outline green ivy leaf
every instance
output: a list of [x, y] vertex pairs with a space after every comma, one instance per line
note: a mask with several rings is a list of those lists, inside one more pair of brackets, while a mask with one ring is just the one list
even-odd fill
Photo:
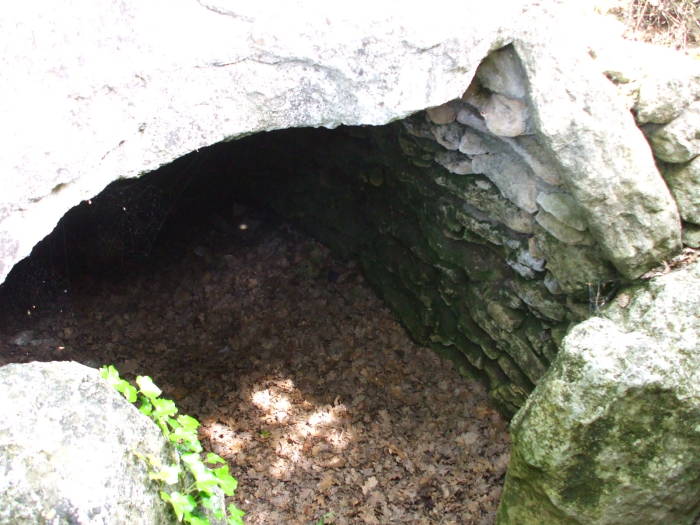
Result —
[[236, 479], [230, 475], [228, 465], [226, 465], [221, 467], [217, 468], [212, 471], [219, 483], [219, 485], [223, 491], [227, 496], [232, 496], [236, 489], [238, 483]]
[[185, 521], [190, 524], [193, 525], [210, 525], [210, 521], [206, 518], [203, 518], [197, 515], [193, 514], [188, 514], [190, 515], [185, 515]]
[[150, 417], [153, 411], [153, 407], [151, 403], [147, 398], [143, 397], [142, 396], [141, 402], [139, 406], [139, 411], [145, 415]]
[[214, 495], [210, 493], [204, 493], [200, 495], [199, 501], [202, 506], [208, 509], [212, 510], [215, 517], [220, 518], [224, 516], [220, 509], [216, 509], [217, 503], [216, 499]]
[[177, 422], [181, 425], [183, 429], [191, 431], [196, 431], [200, 425], [200, 422], [196, 419], [190, 416], [186, 415], [181, 415], [177, 417]]
[[217, 486], [221, 485], [219, 481], [211, 472], [207, 471], [199, 475], [197, 480], [195, 484], [196, 488], [201, 491], [207, 493], [213, 493]]
[[100, 374], [102, 378], [106, 380], [112, 387], [121, 380], [121, 379], [117, 370], [113, 365], [107, 365], [109, 366], [104, 366], [99, 369]]
[[177, 435], [183, 436], [187, 436], [196, 437], [197, 435], [197, 431], [189, 428], [184, 427], [180, 424], [175, 419], [169, 418], [168, 420], [170, 425], [174, 430]]
[[231, 525], [245, 525], [242, 518], [245, 514], [245, 512], [236, 507], [232, 502], [228, 507], [228, 512], [229, 516], [227, 521]]
[[129, 402], [134, 403], [137, 399], [137, 391], [135, 387], [134, 387], [125, 380], [121, 380], [114, 386]]
[[136, 381], [140, 391], [142, 394], [150, 399], [154, 399], [160, 396], [162, 390], [155, 385], [152, 380], [149, 376], [137, 376]]
[[173, 465], [160, 466], [160, 470], [156, 471], [149, 472], [149, 478], [153, 480], [162, 481], [169, 485], [173, 485], [177, 483], [181, 471], [180, 467]]
[[174, 491], [169, 494], [161, 491], [161, 498], [165, 501], [170, 503], [177, 517], [178, 521], [182, 521], [184, 514], [192, 512], [196, 506], [196, 503], [194, 499], [191, 495], [185, 495], [177, 491]]
[[164, 436], [165, 436], [168, 440], [171, 433], [169, 428], [162, 418], [158, 419], [157, 420], [153, 414], [149, 415], [159, 427]]
[[[209, 519], [195, 509], [209, 508], [217, 519], [223, 519], [226, 513], [218, 507], [219, 501], [216, 497], [216, 486], [220, 487], [226, 495], [231, 496], [237, 487], [237, 480], [230, 475], [226, 461], [215, 453], [208, 453], [203, 461], [200, 456], [203, 450], [196, 431], [201, 424], [195, 418], [185, 415], [174, 417], [178, 410], [173, 401], [159, 397], [162, 392], [148, 376], [137, 376], [138, 390], [126, 380], [120, 378], [119, 374], [113, 364], [100, 368], [100, 376], [133, 403], [138, 402], [140, 411], [151, 418], [160, 428], [164, 436], [172, 442], [182, 461], [194, 478], [195, 483], [189, 487], [186, 494], [175, 491], [169, 494], [161, 490], [160, 497], [171, 505], [178, 520], [194, 525], [210, 525]], [[159, 458], [152, 455], [145, 456], [137, 451], [135, 455], [150, 464], [149, 478], [161, 483], [172, 484], [185, 481], [183, 468], [179, 465], [163, 465]], [[230, 516], [226, 520], [231, 525], [244, 525], [242, 517], [246, 514], [231, 503], [228, 508]], [[213, 471], [203, 463], [223, 465]]]
[[116, 368], [112, 365], [100, 367], [100, 374], [102, 378], [106, 380], [108, 384], [124, 395], [125, 398], [132, 403], [136, 401], [136, 390], [128, 381], [121, 379], [121, 378]]
[[173, 401], [168, 399], [150, 398], [154, 408], [153, 417], [159, 419], [174, 416], [178, 411]]
[[225, 464], [226, 462], [223, 458], [214, 453], [210, 452], [205, 456], [204, 462], [206, 463], [213, 464], [218, 464], [220, 463]]
[[200, 458], [198, 453], [190, 453], [182, 455], [182, 460], [188, 468], [197, 481], [199, 475], [204, 475], [202, 474], [210, 471], [203, 463]]

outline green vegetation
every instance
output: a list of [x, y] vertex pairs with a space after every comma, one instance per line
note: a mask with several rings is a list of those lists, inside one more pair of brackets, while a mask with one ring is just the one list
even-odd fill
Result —
[[[327, 512], [317, 521], [315, 525], [331, 525], [334, 517], [334, 513], [332, 512]], [[332, 520], [330, 521], [325, 521], [327, 520]]]
[[[163, 434], [174, 447], [181, 460], [176, 464], [165, 465], [157, 458], [152, 455], [144, 456], [137, 451], [137, 456], [149, 464], [149, 477], [162, 485], [160, 496], [166, 502], [170, 503], [178, 521], [194, 525], [207, 525], [211, 523], [206, 516], [206, 508], [218, 519], [225, 519], [229, 525], [244, 525], [242, 517], [245, 513], [232, 504], [228, 505], [228, 511], [215, 508], [215, 497], [219, 488], [226, 496], [232, 496], [237, 486], [237, 480], [230, 475], [228, 466], [220, 456], [209, 452], [201, 459], [203, 450], [197, 436], [197, 429], [200, 424], [196, 419], [186, 415], [175, 416], [178, 410], [173, 401], [160, 397], [161, 391], [148, 376], [137, 376], [136, 381], [138, 388], [121, 378], [115, 367], [111, 365], [100, 368], [101, 376], [130, 402], [137, 404], [139, 411], [148, 416], [157, 424]], [[177, 485], [180, 480], [187, 488], [182, 492], [172, 490], [169, 486]], [[210, 468], [205, 464], [222, 466]]]

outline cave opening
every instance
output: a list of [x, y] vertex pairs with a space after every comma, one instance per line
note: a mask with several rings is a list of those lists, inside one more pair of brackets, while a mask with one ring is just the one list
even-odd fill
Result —
[[[438, 301], [436, 270], [419, 256], [434, 257], [435, 249], [423, 236], [438, 208], [428, 203], [446, 202], [435, 183], [410, 184], [438, 146], [425, 140], [418, 158], [405, 155], [411, 146], [400, 122], [382, 127], [343, 127], [333, 130], [303, 128], [263, 133], [198, 150], [139, 178], [119, 180], [69, 211], [29, 257], [16, 266], [0, 289], [3, 339], [2, 363], [41, 360], [73, 360], [95, 367], [112, 362], [127, 378], [146, 373], [187, 413], [201, 420], [203, 443], [228, 460], [241, 485], [236, 504], [249, 512], [249, 523], [311, 522], [332, 514], [335, 523], [441, 520], [492, 524], [510, 452], [505, 417], [494, 407], [477, 369], [454, 347], [429, 334], [434, 324], [456, 331], [456, 319], [449, 312], [422, 314], [426, 301]], [[489, 280], [497, 270], [496, 254], [486, 250], [469, 260], [475, 276]], [[444, 261], [445, 268], [455, 274], [455, 262]], [[463, 249], [451, 258], [466, 256]]]

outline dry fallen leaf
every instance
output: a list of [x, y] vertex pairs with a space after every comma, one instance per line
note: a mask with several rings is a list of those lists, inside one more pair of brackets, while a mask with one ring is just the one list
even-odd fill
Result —
[[368, 478], [362, 486], [362, 491], [364, 495], [366, 495], [373, 489], [377, 486], [378, 482], [376, 478], [377, 477], [371, 476], [373, 477]]

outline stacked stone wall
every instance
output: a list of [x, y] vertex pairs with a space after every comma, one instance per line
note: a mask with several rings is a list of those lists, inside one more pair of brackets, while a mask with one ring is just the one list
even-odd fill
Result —
[[[454, 361], [461, 373], [485, 380], [495, 401], [509, 414], [520, 407], [555, 357], [558, 343], [569, 326], [591, 315], [612, 298], [620, 285], [630, 281], [630, 265], [621, 264], [600, 242], [601, 235], [589, 226], [590, 211], [579, 205], [566, 171], [541, 132], [529, 95], [526, 74], [512, 45], [488, 56], [462, 97], [387, 126], [341, 128], [331, 131], [319, 129], [289, 130], [244, 139], [232, 147], [249, 152], [234, 156], [231, 175], [241, 178], [244, 194], [299, 222], [342, 255], [359, 257], [368, 278], [415, 339]], [[682, 205], [683, 194], [673, 191], [687, 221], [694, 205]], [[666, 170], [669, 180], [689, 178]], [[240, 177], [241, 170], [255, 175]], [[650, 142], [659, 157], [653, 136]]]

